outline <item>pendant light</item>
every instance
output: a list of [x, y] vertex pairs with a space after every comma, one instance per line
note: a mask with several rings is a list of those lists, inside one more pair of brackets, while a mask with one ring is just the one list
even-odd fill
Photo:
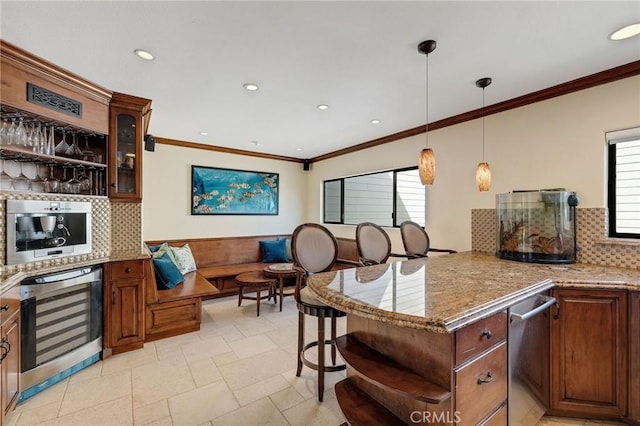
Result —
[[428, 108], [428, 95], [429, 91], [428, 80], [428, 54], [434, 51], [436, 47], [436, 41], [432, 40], [428, 40], [421, 42], [418, 46], [418, 51], [426, 56], [426, 122], [425, 126], [426, 148], [421, 150], [418, 165], [419, 163], [419, 174], [422, 185], [432, 185], [435, 179], [436, 167], [436, 160], [433, 150], [428, 145], [428, 123], [429, 119]]
[[[485, 146], [485, 117], [484, 119], [485, 112], [481, 111], [483, 115], [482, 120], [482, 161], [478, 164], [476, 172], [476, 182], [480, 192], [488, 191], [491, 184], [491, 172], [488, 163], [484, 160]], [[483, 89], [483, 109], [485, 105], [484, 89], [492, 83], [492, 79], [487, 77], [488, 78], [482, 78], [476, 81], [476, 86]]]

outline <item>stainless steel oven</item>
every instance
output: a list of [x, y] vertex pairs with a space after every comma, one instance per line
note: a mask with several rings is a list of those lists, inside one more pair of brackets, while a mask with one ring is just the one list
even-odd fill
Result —
[[94, 266], [34, 277], [24, 280], [21, 284], [21, 318], [22, 322], [21, 341], [21, 377], [23, 391], [20, 399], [25, 399], [41, 391], [83, 368], [98, 360], [102, 347], [102, 280], [103, 272], [101, 266]]

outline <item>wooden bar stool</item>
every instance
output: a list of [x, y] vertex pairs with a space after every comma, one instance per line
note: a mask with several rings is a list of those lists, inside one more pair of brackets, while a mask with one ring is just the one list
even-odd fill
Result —
[[[347, 369], [345, 364], [336, 364], [336, 318], [346, 316], [346, 313], [326, 305], [315, 296], [306, 285], [306, 276], [313, 273], [330, 271], [337, 259], [337, 241], [328, 229], [321, 225], [313, 223], [306, 223], [297, 227], [292, 234], [292, 253], [294, 258], [295, 266], [300, 272], [296, 281], [296, 288], [295, 295], [298, 311], [298, 355], [296, 376], [300, 376], [303, 365], [317, 371], [318, 389], [318, 401], [323, 402], [324, 384], [324, 372], [334, 372]], [[305, 315], [318, 317], [317, 340], [305, 344]], [[306, 358], [305, 351], [317, 346], [317, 362], [313, 362]], [[325, 345], [330, 345], [331, 351], [331, 364], [325, 364]], [[329, 318], [331, 322], [330, 336], [327, 340], [325, 334], [325, 318]]]
[[[238, 286], [238, 306], [241, 306], [242, 299], [256, 300], [257, 304], [257, 316], [260, 316], [260, 300], [266, 297], [261, 297], [261, 290], [268, 290], [267, 300], [268, 299], [274, 298], [274, 302], [277, 303], [275, 296], [275, 287], [278, 279], [265, 277], [262, 271], [254, 271], [240, 274], [234, 278]], [[244, 293], [245, 289], [256, 292], [256, 296], [245, 296]]]

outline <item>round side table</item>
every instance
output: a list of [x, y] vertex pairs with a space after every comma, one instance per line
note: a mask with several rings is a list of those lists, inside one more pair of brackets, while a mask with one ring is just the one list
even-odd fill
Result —
[[[238, 306], [241, 306], [242, 299], [256, 300], [257, 304], [257, 316], [260, 316], [260, 300], [265, 297], [261, 297], [261, 290], [268, 290], [268, 300], [273, 296], [275, 302], [275, 297], [274, 292], [277, 279], [265, 277], [262, 271], [255, 271], [240, 274], [234, 277], [239, 289], [238, 294]], [[256, 292], [256, 296], [244, 296], [245, 289]]]
[[274, 278], [278, 278], [279, 284], [277, 290], [280, 305], [279, 308], [282, 312], [283, 301], [283, 297], [292, 295], [293, 293], [285, 294], [283, 290], [283, 282], [285, 278], [295, 278], [298, 273], [293, 267], [293, 263], [281, 263], [277, 264], [274, 264], [267, 266], [263, 269], [263, 272], [266, 277]]

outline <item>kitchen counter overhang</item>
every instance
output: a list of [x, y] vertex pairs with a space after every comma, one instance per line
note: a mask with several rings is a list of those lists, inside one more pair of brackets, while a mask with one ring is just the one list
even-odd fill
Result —
[[307, 283], [311, 290], [324, 302], [347, 313], [403, 327], [427, 330], [440, 333], [450, 333], [480, 319], [487, 317], [531, 296], [555, 287], [581, 287], [640, 291], [640, 270], [582, 264], [557, 265], [522, 263], [500, 259], [490, 254], [474, 252], [464, 252], [455, 254], [394, 262], [385, 264], [316, 274], [309, 276]]

